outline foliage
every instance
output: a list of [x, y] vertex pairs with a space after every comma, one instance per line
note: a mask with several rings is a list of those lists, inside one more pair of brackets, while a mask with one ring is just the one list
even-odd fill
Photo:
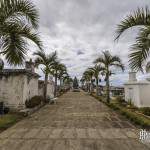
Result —
[[78, 89], [79, 86], [77, 78], [75, 77], [73, 81], [73, 87], [74, 89]]
[[32, 99], [26, 100], [25, 104], [27, 108], [33, 108], [41, 104], [42, 100], [43, 102], [44, 100], [42, 96], [33, 96], [35, 97], [30, 98]]
[[140, 108], [140, 111], [145, 115], [150, 116], [150, 107], [143, 107], [145, 108]]
[[138, 27], [139, 31], [138, 35], [137, 35], [135, 44], [132, 45], [132, 48], [130, 56], [129, 54], [130, 61], [129, 59], [130, 65], [130, 67], [135, 70], [142, 70], [143, 65], [144, 61], [148, 58], [149, 54], [150, 44], [150, 37], [149, 39], [150, 31], [150, 11], [147, 6], [144, 10], [144, 8], [138, 8], [134, 13], [127, 16], [118, 26], [117, 31], [116, 30], [117, 35], [116, 39], [120, 39], [119, 38], [122, 34], [125, 31], [130, 28], [134, 27]]
[[1, 52], [0, 54], [5, 55], [6, 60], [9, 64], [18, 65], [22, 65], [24, 60], [27, 53], [27, 39], [33, 41], [41, 50], [42, 48], [42, 44], [37, 33], [35, 31], [38, 27], [38, 22], [39, 16], [37, 11], [33, 3], [28, 0], [1, 0], [0, 3], [0, 40], [1, 44], [0, 46]]

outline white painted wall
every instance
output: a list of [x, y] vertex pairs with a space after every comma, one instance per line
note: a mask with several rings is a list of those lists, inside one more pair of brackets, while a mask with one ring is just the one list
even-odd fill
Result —
[[26, 76], [24, 78], [24, 82], [23, 97], [23, 102], [24, 104], [26, 100], [30, 99], [34, 96], [38, 95], [38, 78]]
[[[47, 96], [54, 97], [54, 82], [53, 81], [49, 81], [47, 85]], [[38, 91], [39, 95], [43, 96], [44, 94], [44, 82], [41, 84], [39, 84], [39, 88]]]
[[134, 105], [138, 107], [150, 107], [150, 82], [146, 81], [142, 81], [144, 82], [129, 83], [125, 84], [125, 101], [129, 101], [131, 99]]
[[19, 75], [17, 76], [12, 76], [4, 77], [4, 76], [0, 78], [0, 101], [2, 101], [6, 104], [4, 105], [10, 105], [8, 106], [16, 108], [22, 105], [23, 103], [23, 90], [22, 90], [24, 87], [24, 75]]
[[1, 77], [0, 80], [0, 101], [3, 101], [5, 104], [6, 105], [10, 107], [10, 108], [21, 109], [25, 107], [25, 101], [30, 98], [36, 95], [38, 95], [38, 78], [33, 77], [29, 79], [30, 78], [26, 75], [22, 74], [18, 75], [11, 75], [6, 78], [5, 76]]

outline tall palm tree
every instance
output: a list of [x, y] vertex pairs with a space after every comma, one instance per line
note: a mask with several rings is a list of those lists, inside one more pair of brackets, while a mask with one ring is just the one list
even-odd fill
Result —
[[57, 94], [57, 82], [60, 71], [64, 69], [65, 68], [66, 68], [64, 64], [60, 63], [59, 61], [55, 61], [55, 63], [53, 65], [51, 69], [51, 73], [54, 75], [55, 81], [54, 95], [56, 98]]
[[111, 68], [112, 66], [120, 68], [123, 70], [124, 70], [124, 65], [122, 63], [121, 59], [117, 56], [112, 56], [109, 51], [104, 51], [103, 54], [104, 55], [102, 55], [95, 60], [94, 63], [99, 64], [101, 64], [104, 69], [104, 71], [106, 82], [106, 99], [109, 104], [110, 100], [110, 89], [109, 78], [112, 73], [111, 72]]
[[98, 97], [98, 89], [99, 77], [100, 71], [101, 73], [105, 70], [104, 69], [103, 67], [99, 65], [95, 65], [94, 67], [89, 68], [89, 71], [90, 69], [93, 73], [93, 75], [96, 81], [96, 94]]
[[24, 60], [27, 53], [27, 40], [31, 40], [32, 41], [41, 49], [42, 49], [42, 45], [38, 35], [35, 31], [38, 27], [38, 23], [39, 17], [37, 10], [34, 5], [30, 0], [1, 0], [0, 3], [0, 54], [4, 55], [6, 59], [9, 64], [18, 65], [22, 65]]
[[129, 15], [119, 24], [117, 29], [116, 32], [117, 34], [116, 39], [119, 39], [122, 34], [123, 33], [128, 29], [134, 27], [138, 27], [139, 31], [138, 35], [136, 38], [136, 43], [132, 46], [132, 50], [130, 55], [129, 56], [130, 60], [129, 60], [131, 68], [137, 70], [142, 70], [144, 61], [149, 57], [150, 43], [150, 11], [147, 6], [146, 8], [138, 8], [134, 13]]
[[50, 72], [50, 70], [54, 64], [57, 59], [57, 54], [58, 53], [54, 52], [48, 55], [46, 55], [44, 51], [37, 51], [39, 52], [35, 52], [34, 54], [36, 57], [35, 61], [35, 65], [38, 67], [39, 65], [43, 65], [44, 67], [43, 71], [45, 75], [45, 79], [44, 90], [44, 98], [46, 102], [47, 96], [47, 90], [48, 76]]

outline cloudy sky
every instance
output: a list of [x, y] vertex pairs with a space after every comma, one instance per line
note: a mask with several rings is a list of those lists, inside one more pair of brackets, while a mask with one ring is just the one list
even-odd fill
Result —
[[[122, 37], [119, 42], [114, 42], [115, 32], [117, 24], [128, 14], [129, 14], [135, 10], [139, 7], [143, 7], [147, 5], [150, 5], [149, 0], [127, 0], [123, 1], [117, 0], [33, 0], [39, 10], [40, 16], [40, 27], [39, 31], [41, 35], [41, 38], [44, 44], [45, 52], [49, 53], [56, 50], [58, 52], [59, 56], [63, 63], [67, 65], [69, 74], [73, 77], [74, 76], [80, 77], [86, 68], [92, 65], [93, 60], [99, 56], [103, 50], [109, 50], [112, 54], [116, 54], [120, 56], [126, 66], [127, 70], [123, 73], [118, 70], [115, 75], [111, 78], [113, 84], [122, 84], [127, 80], [128, 76], [127, 72], [128, 70], [128, 57], [130, 47], [134, 40], [136, 33], [136, 29], [132, 29], [125, 33]], [[143, 78], [140, 74], [138, 78]]]

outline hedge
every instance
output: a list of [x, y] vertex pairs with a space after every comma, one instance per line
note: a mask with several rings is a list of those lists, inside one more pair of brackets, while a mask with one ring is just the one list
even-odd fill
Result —
[[123, 115], [131, 121], [136, 124], [141, 126], [142, 127], [146, 128], [150, 128], [150, 119], [147, 118], [142, 115], [138, 114], [130, 109], [127, 108], [119, 105], [120, 104], [114, 103], [110, 103], [108, 104], [107, 102], [103, 101], [103, 98], [101, 97], [96, 96], [92, 94], [91, 94], [92, 96], [105, 104], [109, 107], [113, 109], [114, 110], [118, 111], [119, 113]]

